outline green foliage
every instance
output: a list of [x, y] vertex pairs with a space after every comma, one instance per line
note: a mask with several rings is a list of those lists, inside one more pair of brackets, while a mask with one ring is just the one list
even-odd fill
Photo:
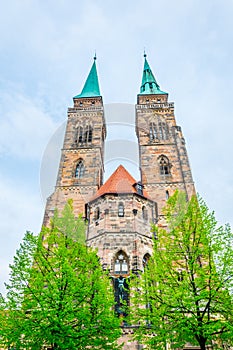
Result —
[[51, 221], [51, 225], [55, 227], [58, 227], [61, 232], [75, 241], [77, 241], [80, 243], [85, 244], [85, 236], [86, 226], [81, 214], [79, 216], [77, 220], [75, 217], [73, 211], [73, 202], [70, 198], [62, 211], [62, 215], [60, 218], [57, 208], [55, 211], [53, 219]]
[[140, 278], [134, 281], [132, 288], [135, 292], [132, 299], [134, 322], [141, 322], [136, 335], [139, 339], [143, 338], [147, 344], [149, 349], [166, 349], [166, 344], [170, 344], [172, 349], [181, 347], [188, 342], [199, 346], [204, 350], [208, 344], [217, 344], [217, 348], [222, 348], [223, 341], [232, 344], [233, 334], [233, 303], [232, 299], [233, 283], [233, 259], [232, 234], [228, 226], [218, 228], [213, 212], [211, 214], [203, 201], [194, 195], [188, 203], [185, 198], [185, 194], [177, 191], [168, 201], [164, 213], [168, 228], [157, 227], [157, 238], [154, 242], [154, 251], [146, 269]]
[[103, 272], [96, 252], [84, 245], [83, 240], [85, 229], [81, 218], [75, 219], [72, 210], [72, 206], [68, 203], [60, 218], [56, 212], [50, 228], [44, 226], [38, 239], [29, 233], [27, 233], [11, 267], [11, 278], [8, 287], [7, 301], [5, 307], [5, 321], [1, 327], [1, 335], [5, 345], [19, 349], [41, 349], [45, 345], [52, 349], [85, 349], [89, 347], [96, 349], [116, 349], [115, 341], [120, 335], [119, 321], [115, 316], [113, 309], [114, 299], [108, 276]]
[[37, 248], [38, 237], [33, 235], [30, 231], [26, 233], [20, 246], [16, 253], [13, 263], [10, 267], [10, 273], [9, 284], [6, 284], [7, 294], [7, 300], [1, 299], [0, 330], [1, 345], [6, 345], [10, 347], [11, 344], [17, 344], [17, 348], [20, 348], [18, 344], [18, 340], [21, 336], [22, 323], [24, 319], [24, 315], [21, 307], [24, 299], [24, 292], [29, 287], [29, 283], [33, 262], [33, 257]]

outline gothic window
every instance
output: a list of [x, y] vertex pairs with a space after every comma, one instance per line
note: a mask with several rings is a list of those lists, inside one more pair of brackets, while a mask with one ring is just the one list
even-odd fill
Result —
[[167, 140], [169, 137], [169, 129], [167, 123], [163, 122], [159, 122], [158, 125], [158, 133], [159, 139], [163, 140]]
[[145, 206], [143, 206], [142, 209], [142, 216], [145, 221], [149, 220], [148, 219], [148, 212]]
[[157, 138], [157, 130], [156, 126], [152, 121], [150, 124], [150, 128], [149, 133], [150, 141], [152, 141]]
[[88, 130], [85, 130], [84, 132], [83, 143], [87, 144], [85, 143], [87, 143], [88, 134]]
[[80, 145], [93, 142], [92, 141], [93, 133], [92, 127], [89, 125], [88, 125], [84, 128], [80, 126], [78, 127], [77, 132], [76, 142]]
[[87, 125], [85, 129], [84, 138], [84, 143], [91, 143], [92, 141], [92, 136], [93, 132], [92, 131], [92, 127], [89, 125]]
[[171, 166], [169, 162], [169, 160], [166, 156], [162, 155], [163, 156], [159, 157], [159, 161], [160, 173], [162, 175], [170, 175], [170, 170]]
[[169, 193], [169, 192], [170, 191], [166, 190], [166, 200], [168, 200], [170, 196]]
[[123, 203], [119, 203], [118, 208], [118, 216], [120, 217], [124, 217], [124, 204]]
[[159, 122], [159, 137], [162, 141], [163, 137], [164, 139], [163, 134], [163, 126], [161, 122]]
[[83, 142], [83, 137], [84, 137], [83, 133], [83, 129], [80, 125], [77, 130], [77, 136], [76, 141], [78, 144], [82, 144]]
[[148, 254], [145, 254], [142, 260], [143, 268], [145, 268], [148, 264], [148, 262], [150, 258], [150, 254], [146, 253]]
[[76, 167], [75, 173], [75, 177], [78, 178], [83, 178], [84, 174], [84, 164], [83, 160], [79, 160]]
[[129, 268], [128, 259], [125, 253], [121, 250], [116, 255], [114, 263], [114, 273], [119, 274], [127, 274], [129, 272]]

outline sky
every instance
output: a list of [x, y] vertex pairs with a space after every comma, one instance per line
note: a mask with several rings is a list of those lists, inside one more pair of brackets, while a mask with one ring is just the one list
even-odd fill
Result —
[[[162, 90], [169, 93], [169, 101], [174, 102], [177, 124], [182, 127], [196, 188], [211, 210], [215, 211], [219, 224], [233, 223], [232, 199], [233, 195], [233, 168], [232, 155], [233, 123], [231, 103], [233, 87], [233, 70], [232, 66], [233, 48], [233, 0], [210, 1], [196, 0], [133, 1], [79, 0], [10, 0], [1, 2], [0, 23], [0, 163], [0, 292], [4, 292], [4, 282], [8, 280], [9, 266], [26, 230], [39, 233], [44, 213], [45, 197], [54, 189], [59, 153], [68, 107], [72, 107], [72, 97], [80, 93], [93, 61], [93, 55], [97, 53], [97, 66], [101, 92], [106, 108], [110, 112], [120, 108], [113, 122], [109, 121], [106, 167], [109, 172], [111, 141], [114, 149], [120, 139], [125, 138], [125, 142], [135, 142], [134, 128], [126, 125], [127, 132], [120, 132], [123, 124], [122, 115], [129, 108], [132, 113], [140, 87], [143, 65], [143, 54], [146, 49], [148, 61]], [[118, 160], [129, 157], [123, 153]], [[111, 113], [107, 113], [107, 119], [111, 117]]]

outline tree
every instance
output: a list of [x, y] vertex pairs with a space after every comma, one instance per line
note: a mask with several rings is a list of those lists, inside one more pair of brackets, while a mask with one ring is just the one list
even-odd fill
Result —
[[153, 254], [140, 278], [135, 278], [132, 287], [134, 294], [132, 300], [134, 321], [140, 323], [136, 333], [136, 337], [144, 340], [151, 349], [167, 349], [168, 343], [172, 349], [179, 348], [189, 342], [194, 345], [199, 345], [202, 350], [206, 350], [208, 344], [222, 349], [225, 344], [232, 345], [233, 333], [233, 302], [232, 298], [233, 276], [233, 236], [228, 226], [218, 228], [213, 212], [211, 214], [203, 201], [194, 195], [189, 202], [186, 201], [185, 194], [177, 191], [168, 201], [164, 213], [167, 225], [167, 229], [156, 227], [157, 238], [154, 242], [154, 249]]
[[119, 320], [113, 312], [114, 300], [108, 276], [103, 272], [96, 252], [83, 244], [84, 226], [81, 218], [75, 219], [72, 210], [72, 206], [70, 202], [66, 205], [61, 218], [56, 212], [50, 228], [43, 227], [39, 238], [27, 233], [11, 267], [11, 277], [10, 282], [7, 286], [7, 302], [5, 308], [6, 322], [0, 331], [5, 345], [19, 349], [42, 349], [45, 345], [50, 349], [85, 349], [89, 348], [102, 349], [117, 349], [115, 342], [120, 334]]

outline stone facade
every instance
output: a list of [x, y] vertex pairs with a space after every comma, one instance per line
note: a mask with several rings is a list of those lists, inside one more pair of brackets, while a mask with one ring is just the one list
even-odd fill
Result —
[[[87, 237], [87, 244], [97, 249], [103, 268], [108, 270], [116, 287], [116, 281], [120, 278], [127, 280], [132, 272], [142, 271], [147, 259], [151, 256], [153, 247], [153, 233], [150, 225], [159, 221], [160, 225], [165, 225], [161, 212], [168, 198], [177, 189], [185, 191], [188, 199], [195, 191], [194, 185], [185, 145], [185, 141], [180, 127], [176, 125], [173, 103], [168, 102], [168, 94], [161, 91], [155, 80], [153, 82], [156, 93], [142, 93], [138, 95], [136, 110], [136, 133], [138, 138], [141, 179], [138, 183], [133, 178], [121, 165], [103, 185], [104, 161], [104, 144], [106, 133], [102, 96], [98, 96], [98, 81], [94, 63], [82, 93], [74, 98], [74, 106], [68, 109], [68, 120], [55, 191], [48, 199], [45, 211], [44, 224], [48, 225], [56, 207], [60, 212], [69, 198], [73, 200], [74, 211], [76, 215], [81, 213], [88, 220]], [[132, 340], [133, 327], [125, 327], [123, 331], [123, 335], [119, 342], [125, 342], [124, 350], [144, 348]], [[143, 84], [143, 91], [147, 91], [146, 84], [153, 84], [146, 81], [148, 73], [154, 79], [153, 75], [149, 70], [147, 61], [145, 61]], [[93, 80], [97, 94], [88, 96], [88, 87], [93, 88]], [[126, 301], [129, 302], [129, 294]]]
[[186, 192], [188, 198], [195, 193], [195, 190], [183, 135], [180, 126], [176, 125], [174, 113], [174, 103], [169, 103], [167, 94], [162, 95], [138, 95], [138, 102], [136, 106], [136, 129], [139, 145], [141, 180], [151, 198], [157, 202], [159, 214], [161, 214], [161, 210], [164, 206], [168, 197], [173, 194], [176, 189]]
[[[89, 210], [89, 222], [87, 234], [87, 244], [98, 249], [98, 253], [101, 259], [104, 269], [108, 269], [111, 274], [115, 274], [114, 266], [114, 262], [119, 251], [124, 251], [128, 259], [128, 265], [127, 277], [131, 271], [143, 270], [143, 259], [146, 254], [152, 255], [152, 243], [151, 222], [153, 222], [156, 216], [156, 208], [154, 202], [144, 197], [134, 194], [121, 193], [117, 194], [107, 194], [98, 198], [88, 204]], [[122, 204], [124, 208], [124, 213], [119, 212], [119, 208]], [[99, 219], [94, 216], [99, 207]]]
[[[94, 97], [92, 98], [74, 99], [74, 107], [68, 109], [68, 118], [64, 141], [59, 168], [55, 191], [48, 199], [45, 212], [44, 225], [48, 225], [49, 221], [53, 214], [55, 208], [61, 211], [65, 204], [70, 197], [73, 201], [75, 215], [82, 213], [84, 216], [85, 208], [85, 204], [96, 192], [103, 183], [104, 163], [104, 142], [106, 135], [106, 131], [103, 106], [102, 97]], [[77, 166], [81, 160], [84, 168], [80, 169], [83, 173], [76, 174]]]

